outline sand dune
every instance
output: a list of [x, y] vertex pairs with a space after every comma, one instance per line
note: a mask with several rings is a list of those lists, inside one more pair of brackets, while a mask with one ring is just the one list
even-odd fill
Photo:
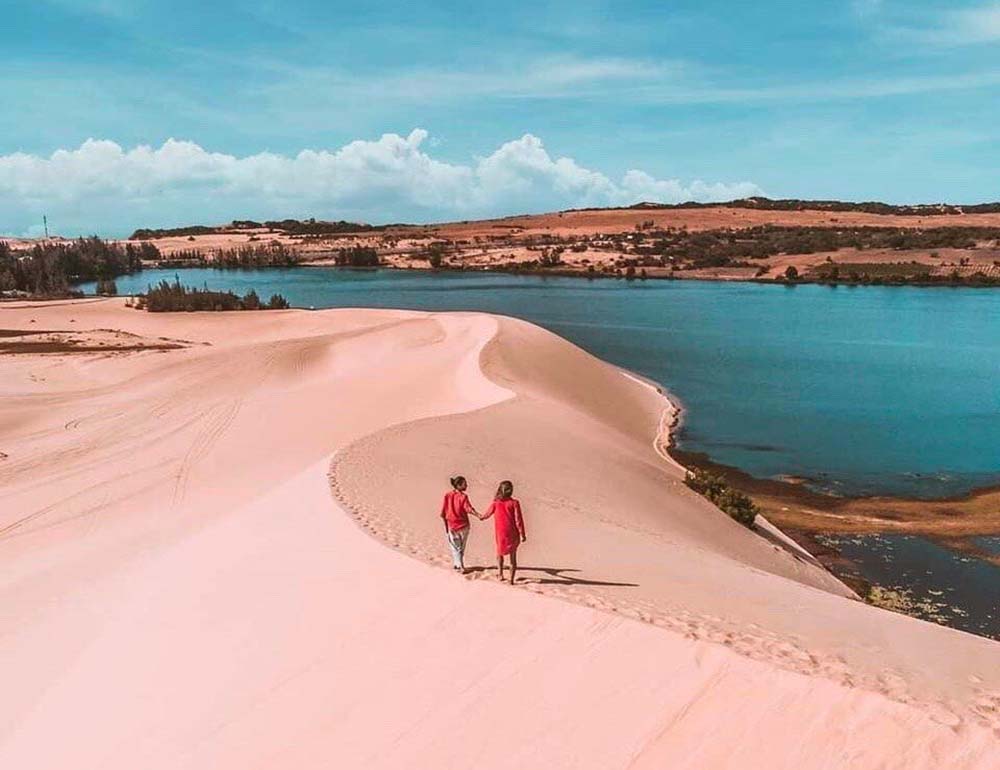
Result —
[[[1000, 760], [1000, 644], [864, 606], [806, 557], [739, 526], [686, 489], [653, 446], [668, 403], [653, 389], [530, 324], [478, 314], [430, 314], [364, 310], [155, 316], [110, 301], [0, 306], [0, 329], [40, 329], [107, 342], [108, 328], [135, 336], [124, 350], [64, 350], [0, 356], [0, 716], [0, 768], [436, 768], [995, 767]], [[522, 587], [499, 586], [482, 571], [465, 580], [433, 565], [445, 552], [435, 516], [443, 480], [456, 469], [470, 477], [480, 506], [499, 477], [513, 477], [529, 518]], [[488, 564], [488, 528], [473, 531], [472, 563]]]

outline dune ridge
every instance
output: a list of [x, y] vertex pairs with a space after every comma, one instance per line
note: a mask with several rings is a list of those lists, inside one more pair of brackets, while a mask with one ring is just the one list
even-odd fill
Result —
[[[994, 767], [998, 758], [999, 644], [863, 606], [816, 566], [743, 529], [687, 490], [652, 445], [665, 403], [655, 391], [534, 326], [495, 316], [360, 310], [152, 316], [111, 301], [0, 307], [0, 329], [115, 330], [150, 340], [168, 336], [185, 347], [162, 350], [60, 352], [0, 357], [0, 592], [0, 676], [0, 766], [46, 768], [531, 767], [583, 768], [862, 767]], [[528, 509], [529, 541], [522, 559], [532, 593], [480, 579], [465, 580], [422, 563], [444, 550], [434, 516], [443, 478], [459, 465], [480, 502], [501, 468], [513, 475]], [[489, 538], [475, 531], [472, 557], [481, 560]], [[873, 660], [884, 678], [868, 688]], [[365, 519], [377, 538], [364, 535], [355, 519]]]
[[[684, 468], [671, 460], [663, 463], [664, 428], [677, 418], [677, 406], [652, 385], [601, 361], [527, 322], [500, 318], [500, 333], [484, 351], [482, 371], [486, 378], [517, 390], [517, 398], [473, 412], [398, 426], [365, 437], [338, 453], [330, 472], [335, 495], [371, 533], [433, 564], [449, 565], [435, 518], [425, 511], [398, 505], [406, 488], [429, 500], [441, 482], [433, 468], [466, 472], [484, 507], [496, 479], [511, 476], [523, 482], [525, 502], [532, 500], [544, 535], [543, 555], [535, 557], [530, 541], [521, 557], [566, 563], [568, 570], [527, 570], [523, 587], [668, 628], [689, 638], [723, 644], [746, 656], [792, 670], [875, 691], [898, 700], [965, 712], [955, 700], [971, 694], [972, 670], [948, 679], [966, 684], [943, 689], [915, 663], [931, 635], [955, 633], [843, 599], [856, 596], [764, 518], [758, 535], [750, 533], [682, 485]], [[856, 638], [885, 631], [887, 625], [913, 648], [893, 662], [859, 644]], [[492, 565], [490, 528], [477, 533], [474, 521], [471, 554], [478, 567]], [[537, 436], [510, 436], [500, 446], [494, 437], [502, 424], [536, 427]], [[632, 490], [628, 499], [599, 500], [603, 488]], [[558, 422], [551, 418], [558, 400], [570, 401], [569, 418]], [[628, 453], [627, 473], [615, 474], [609, 458]], [[579, 515], [579, 499], [589, 499], [598, 510], [593, 516]], [[522, 360], [522, 349], [542, 358], [544, 367]], [[471, 579], [489, 578], [493, 574], [486, 568], [472, 573]], [[963, 643], [988, 649], [975, 638], [963, 634]], [[910, 655], [910, 665], [894, 671], [894, 665]], [[816, 616], [802, 617], [802, 606], [809, 606]], [[591, 423], [581, 429], [585, 413]]]

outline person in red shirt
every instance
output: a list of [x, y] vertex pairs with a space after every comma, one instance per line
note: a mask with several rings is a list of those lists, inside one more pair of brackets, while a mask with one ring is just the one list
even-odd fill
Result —
[[526, 542], [526, 535], [520, 503], [513, 496], [513, 483], [506, 480], [499, 485], [495, 498], [486, 513], [480, 517], [482, 521], [493, 516], [498, 563], [498, 576], [501, 582], [504, 578], [504, 557], [509, 554], [511, 565], [509, 584], [514, 585], [517, 566], [516, 554], [519, 544]]
[[453, 561], [453, 568], [463, 574], [467, 571], [464, 565], [464, 555], [470, 529], [469, 514], [479, 517], [466, 494], [467, 484], [464, 476], [456, 476], [449, 479], [453, 489], [445, 494], [440, 514], [443, 522]]

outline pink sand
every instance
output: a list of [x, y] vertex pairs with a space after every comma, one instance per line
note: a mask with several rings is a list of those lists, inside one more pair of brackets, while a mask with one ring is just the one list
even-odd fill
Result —
[[[655, 454], [657, 396], [645, 386], [530, 325], [477, 314], [442, 315], [362, 310], [156, 316], [128, 309], [116, 301], [0, 306], [0, 329], [120, 330], [188, 341], [185, 349], [127, 354], [3, 356], [0, 364], [0, 636], [0, 767], [25, 769], [480, 768], [994, 768], [1000, 764], [1000, 644], [866, 607], [813, 564], [740, 527], [671, 480], [678, 472]], [[519, 494], [529, 517], [531, 560], [555, 558], [588, 574], [639, 584], [633, 590], [526, 583], [521, 590], [435, 568], [435, 546], [407, 510], [427, 492], [427, 516], [435, 518], [446, 464], [463, 460], [480, 496], [496, 460], [476, 453], [475, 432], [512, 425], [545, 451], [559, 441], [561, 477], [552, 482], [549, 459], [521, 451]], [[631, 504], [591, 519], [572, 512], [602, 484]], [[421, 456], [396, 454], [442, 432], [455, 444]], [[398, 463], [361, 469], [359, 457]]]

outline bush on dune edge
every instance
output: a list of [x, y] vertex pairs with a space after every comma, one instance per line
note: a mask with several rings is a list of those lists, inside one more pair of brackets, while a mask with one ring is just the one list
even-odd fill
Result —
[[253, 289], [240, 296], [231, 291], [214, 291], [207, 288], [199, 289], [182, 285], [178, 277], [173, 284], [165, 280], [160, 282], [157, 286], [150, 286], [144, 295], [139, 295], [136, 307], [153, 312], [235, 311], [285, 309], [289, 307], [288, 301], [281, 294], [274, 294], [264, 303]]
[[749, 496], [729, 486], [725, 480], [720, 476], [696, 469], [695, 471], [688, 471], [685, 478], [685, 484], [690, 488], [705, 497], [736, 521], [745, 526], [752, 529], [759, 509]]

